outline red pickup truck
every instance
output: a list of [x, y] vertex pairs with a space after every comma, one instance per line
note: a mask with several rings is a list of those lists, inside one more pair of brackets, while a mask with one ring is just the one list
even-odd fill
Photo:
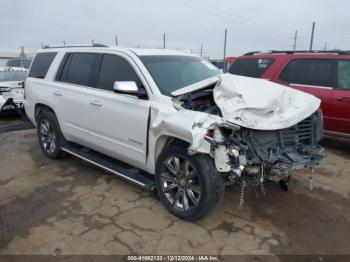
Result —
[[340, 51], [316, 51], [312, 52], [302, 51], [270, 51], [266, 53], [258, 52], [251, 52], [236, 58], [228, 71], [229, 73], [258, 78], [262, 78], [294, 88], [314, 95], [322, 100], [321, 107], [324, 117], [325, 134], [345, 137], [350, 138], [350, 51]]

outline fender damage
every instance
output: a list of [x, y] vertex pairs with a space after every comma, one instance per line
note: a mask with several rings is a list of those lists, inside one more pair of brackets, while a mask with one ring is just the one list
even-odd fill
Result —
[[203, 153], [209, 154], [214, 160], [217, 169], [225, 178], [228, 183], [243, 183], [255, 186], [260, 185], [267, 179], [275, 181], [282, 181], [286, 183], [291, 179], [293, 169], [302, 167], [311, 169], [322, 162], [324, 157], [322, 147], [318, 145], [323, 133], [322, 116], [319, 110], [320, 100], [310, 95], [263, 80], [223, 74], [216, 77], [192, 85], [179, 90], [174, 93], [173, 102], [176, 111], [164, 116], [157, 116], [152, 123], [151, 130], [155, 136], [159, 133], [180, 138], [190, 143], [188, 150], [190, 154]]

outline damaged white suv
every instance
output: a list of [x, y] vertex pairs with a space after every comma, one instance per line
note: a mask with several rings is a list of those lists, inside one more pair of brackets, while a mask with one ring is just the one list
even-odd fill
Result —
[[33, 61], [25, 87], [25, 112], [38, 129], [39, 141], [45, 155], [54, 159], [70, 154], [80, 158], [147, 189], [157, 189], [160, 197], [167, 209], [180, 218], [193, 221], [210, 213], [222, 199], [225, 185], [240, 184], [243, 191], [246, 186], [262, 187], [266, 180], [279, 182], [286, 187], [292, 176], [292, 170], [298, 167], [311, 169], [324, 160], [323, 149], [318, 143], [322, 137], [323, 129], [319, 99], [305, 93], [263, 80], [221, 73], [217, 68], [202, 58], [176, 51], [143, 49], [127, 49], [99, 46], [88, 47], [52, 48], [40, 50]]

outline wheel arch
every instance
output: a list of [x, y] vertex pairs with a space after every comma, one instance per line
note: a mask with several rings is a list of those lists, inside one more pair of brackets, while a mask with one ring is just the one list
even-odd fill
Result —
[[62, 133], [62, 136], [67, 140], [66, 136], [63, 133], [61, 128], [61, 124], [58, 117], [56, 113], [53, 109], [53, 108], [45, 104], [41, 103], [37, 103], [34, 108], [34, 115], [36, 123], [38, 124], [39, 115], [43, 112], [46, 111], [46, 112], [48, 111], [53, 113], [55, 117], [59, 127]]
[[38, 120], [39, 115], [44, 111], [51, 111], [54, 115], [55, 113], [56, 119], [57, 117], [57, 116], [53, 109], [49, 106], [45, 104], [39, 103], [38, 102], [35, 106], [34, 111], [34, 115], [36, 123]]
[[154, 163], [156, 164], [158, 158], [161, 152], [166, 148], [173, 145], [182, 145], [187, 148], [188, 147], [189, 147], [191, 142], [185, 140], [174, 136], [166, 135], [162, 135], [158, 137], [155, 143], [154, 158]]

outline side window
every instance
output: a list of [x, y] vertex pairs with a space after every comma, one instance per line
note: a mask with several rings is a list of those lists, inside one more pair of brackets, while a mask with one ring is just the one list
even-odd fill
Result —
[[98, 88], [113, 91], [113, 86], [115, 81], [132, 81], [136, 82], [136, 83], [139, 88], [143, 85], [138, 76], [128, 61], [121, 57], [116, 55], [105, 54], [102, 59], [100, 71], [99, 75]]
[[338, 87], [339, 89], [343, 89], [350, 90], [350, 60], [338, 60], [338, 73], [337, 71]]
[[321, 59], [297, 59], [290, 62], [280, 76], [280, 79], [288, 83], [295, 84], [322, 86], [333, 87], [333, 60]]
[[272, 59], [267, 59], [263, 58], [265, 59], [238, 59], [233, 62], [228, 71], [229, 73], [244, 76], [252, 77], [256, 78], [260, 78], [267, 70], [273, 63], [275, 61]]
[[70, 60], [65, 62], [66, 58], [64, 60], [65, 64], [61, 76], [60, 81], [85, 86], [92, 86], [90, 81], [92, 70], [96, 55], [91, 53], [71, 53], [69, 59]]
[[43, 79], [46, 75], [52, 62], [54, 59], [57, 53], [55, 52], [49, 52], [45, 53], [38, 53], [35, 57], [29, 72], [28, 77], [39, 78]]

